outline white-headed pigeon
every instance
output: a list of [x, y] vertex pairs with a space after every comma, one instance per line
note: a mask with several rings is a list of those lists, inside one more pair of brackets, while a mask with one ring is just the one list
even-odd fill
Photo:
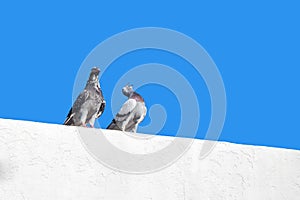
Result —
[[100, 71], [100, 69], [94, 66], [91, 70], [89, 78], [84, 89], [77, 98], [73, 105], [73, 106], [70, 110], [64, 123], [64, 125], [81, 126], [82, 126], [86, 127], [89, 123], [90, 127], [94, 127], [94, 124], [95, 120], [101, 116], [104, 110], [106, 103], [103, 97], [102, 91], [99, 82], [99, 78], [98, 78]]
[[140, 95], [134, 91], [132, 85], [126, 85], [126, 86], [122, 88], [122, 92], [126, 97], [127, 95], [128, 99], [123, 105], [115, 117], [107, 128], [107, 129], [120, 130], [128, 132], [136, 132], [138, 125], [144, 118], [147, 112], [147, 108], [146, 108], [144, 100], [141, 95]]

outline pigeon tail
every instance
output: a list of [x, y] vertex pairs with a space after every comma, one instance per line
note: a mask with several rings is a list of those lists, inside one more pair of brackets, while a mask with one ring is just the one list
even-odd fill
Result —
[[120, 128], [116, 123], [115, 119], [113, 119], [111, 123], [110, 123], [106, 129], [115, 130], [122, 130]]
[[72, 113], [72, 108], [71, 108], [68, 114], [66, 119], [63, 124], [64, 125], [74, 125], [74, 123], [73, 119], [74, 113]]

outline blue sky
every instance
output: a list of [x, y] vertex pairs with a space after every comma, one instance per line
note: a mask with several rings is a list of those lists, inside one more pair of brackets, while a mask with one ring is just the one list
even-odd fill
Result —
[[[62, 124], [72, 103], [72, 91], [77, 72], [85, 58], [100, 42], [117, 33], [134, 28], [151, 26], [169, 28], [183, 33], [191, 37], [203, 46], [217, 65], [224, 81], [227, 95], [227, 116], [220, 140], [240, 143], [300, 149], [300, 139], [299, 116], [300, 110], [299, 79], [300, 65], [299, 54], [300, 38], [299, 24], [300, 14], [298, 1], [285, 1], [279, 2], [254, 0], [249, 2], [233, 1], [193, 1], [187, 2], [165, 1], [111, 1], [104, 3], [97, 1], [76, 2], [72, 1], [59, 1], [44, 2], [30, 1], [0, 2], [0, 20], [1, 32], [0, 43], [1, 63], [0, 84], [1, 92], [0, 117]], [[166, 52], [151, 50], [133, 52], [122, 57], [112, 64], [111, 69], [122, 69], [108, 71], [106, 76], [100, 80], [108, 102], [113, 84], [131, 66], [152, 62], [166, 64], [188, 76], [192, 84], [197, 86], [197, 95], [201, 100], [201, 124], [197, 137], [203, 138], [209, 122], [210, 112], [209, 95], [201, 78], [193, 74], [185, 61]], [[168, 121], [160, 134], [171, 135], [178, 128], [179, 118], [178, 102], [167, 88], [152, 85], [140, 88], [139, 92], [144, 95], [148, 105], [159, 103], [163, 105], [168, 113]], [[101, 118], [101, 125], [106, 126], [113, 117], [109, 106]], [[149, 123], [149, 115], [143, 123]], [[153, 97], [154, 92], [160, 93]]]

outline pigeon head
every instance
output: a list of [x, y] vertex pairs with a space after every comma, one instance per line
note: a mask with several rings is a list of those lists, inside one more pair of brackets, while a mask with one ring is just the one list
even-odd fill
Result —
[[134, 86], [128, 84], [122, 88], [122, 93], [126, 96], [128, 97], [134, 92], [133, 87]]
[[100, 72], [100, 68], [96, 67], [94, 67], [91, 69], [91, 73], [89, 74], [94, 75], [98, 76]]
[[89, 88], [100, 87], [99, 82], [99, 76], [98, 78], [100, 71], [101, 70], [97, 67], [93, 67], [91, 70], [89, 78], [86, 84], [85, 88]]
[[100, 72], [100, 69], [97, 67], [93, 67], [91, 70], [88, 82], [90, 83], [98, 81], [98, 77]]

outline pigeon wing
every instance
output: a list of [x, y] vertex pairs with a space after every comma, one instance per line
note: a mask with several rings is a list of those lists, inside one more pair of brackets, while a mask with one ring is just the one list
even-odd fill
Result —
[[112, 121], [108, 126], [107, 129], [117, 130], [121, 130], [120, 126], [119, 128], [119, 124], [120, 124], [127, 119], [127, 118], [134, 109], [137, 103], [136, 100], [132, 99], [128, 99], [122, 106], [121, 108], [115, 117]]
[[126, 131], [131, 132], [136, 132], [137, 125], [142, 121], [143, 121], [146, 115], [147, 111], [147, 110], [146, 106], [143, 106], [138, 108], [140, 109], [135, 111], [137, 112], [136, 113], [133, 119], [129, 122], [128, 123], [126, 129]]
[[117, 114], [115, 118], [116, 121], [119, 122], [126, 120], [126, 119], [134, 109], [136, 107], [137, 103], [135, 99], [128, 99], [122, 106], [120, 110]]
[[78, 112], [79, 112], [80, 109], [83, 104], [89, 97], [89, 92], [88, 90], [84, 90], [84, 91], [79, 94], [81, 95], [79, 95], [74, 103], [72, 108], [70, 109], [68, 114], [64, 123], [64, 125], [72, 125], [74, 124], [73, 119], [74, 115]]
[[99, 118], [102, 114], [104, 110], [106, 105], [106, 100], [105, 102], [104, 98], [101, 104], [97, 113], [96, 118]]

